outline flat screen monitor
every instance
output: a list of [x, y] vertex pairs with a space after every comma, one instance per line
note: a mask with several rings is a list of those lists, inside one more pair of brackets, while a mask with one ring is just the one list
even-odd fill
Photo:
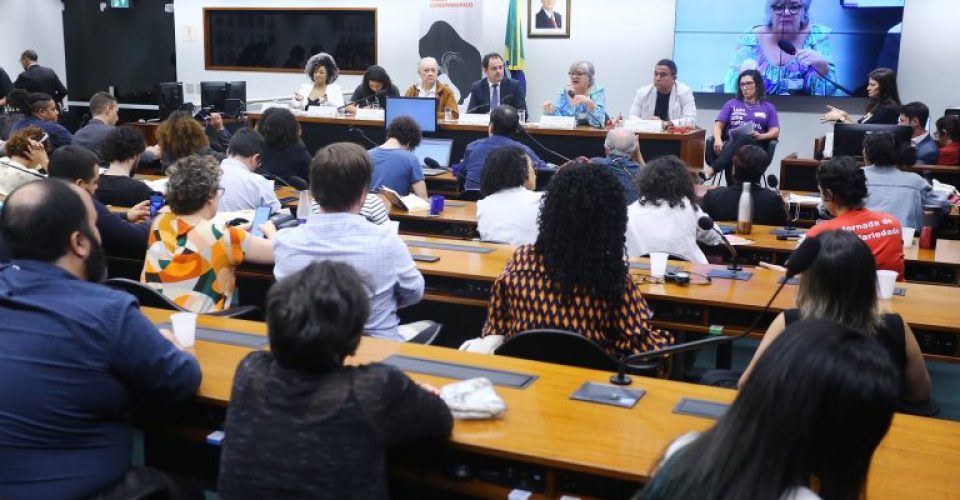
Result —
[[422, 132], [427, 133], [437, 132], [437, 117], [436, 112], [438, 104], [437, 99], [431, 98], [407, 97], [398, 97], [389, 96], [386, 98], [385, 117], [384, 124], [386, 128], [394, 119], [401, 116], [409, 116], [417, 122]]
[[247, 98], [246, 91], [246, 81], [233, 81], [227, 82], [226, 91], [226, 96], [223, 110], [226, 115], [236, 118], [240, 113], [246, 109], [246, 102]]
[[960, 119], [960, 106], [952, 106], [945, 109], [944, 115], [951, 115], [956, 116]]
[[424, 138], [413, 152], [415, 156], [419, 159], [421, 166], [425, 165], [424, 159], [430, 157], [437, 162], [441, 168], [449, 168], [449, 164], [453, 143], [453, 139], [446, 139]]
[[227, 90], [228, 82], [218, 81], [209, 81], [205, 82], [200, 82], [201, 109], [209, 109], [217, 111], [222, 111], [226, 108]]
[[912, 135], [912, 130], [910, 126], [892, 125], [866, 124], [845, 124], [839, 123], [834, 126], [833, 156], [851, 156], [863, 159], [863, 146], [864, 138], [869, 134], [881, 132], [890, 132], [896, 135], [900, 141], [909, 141]]
[[183, 102], [183, 87], [181, 82], [162, 82], [158, 84], [158, 94], [159, 118], [162, 120], [166, 119], [172, 113], [181, 109]]

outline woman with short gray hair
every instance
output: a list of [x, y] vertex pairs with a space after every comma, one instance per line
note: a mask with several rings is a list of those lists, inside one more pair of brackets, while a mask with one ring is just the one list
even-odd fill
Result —
[[333, 57], [325, 52], [321, 52], [311, 57], [305, 65], [304, 72], [310, 81], [301, 85], [291, 101], [291, 105], [296, 109], [308, 110], [312, 106], [329, 106], [340, 107], [344, 106], [343, 91], [339, 85], [334, 84], [339, 75], [339, 70]]
[[605, 100], [606, 92], [603, 87], [595, 83], [595, 69], [592, 63], [582, 59], [571, 64], [568, 73], [570, 84], [563, 88], [554, 100], [544, 102], [543, 110], [546, 115], [563, 116], [572, 116], [576, 118], [578, 125], [588, 125], [601, 129], [606, 123]]

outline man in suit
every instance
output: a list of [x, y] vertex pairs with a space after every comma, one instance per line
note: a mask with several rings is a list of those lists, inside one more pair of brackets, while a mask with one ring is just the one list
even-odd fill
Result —
[[[89, 100], [89, 111], [92, 116], [88, 122], [74, 134], [72, 144], [81, 146], [95, 153], [102, 162], [103, 158], [101, 148], [104, 139], [115, 127], [119, 119], [119, 106], [115, 97], [105, 92], [98, 92]], [[157, 144], [146, 149], [140, 158], [140, 163], [145, 165], [153, 163], [160, 154], [160, 149]]]
[[559, 14], [552, 11], [556, 0], [541, 0], [542, 9], [536, 14], [535, 27], [539, 29], [558, 29], [562, 28], [562, 16]]
[[474, 113], [488, 113], [501, 104], [508, 104], [519, 110], [527, 111], [524, 93], [519, 82], [509, 78], [505, 78], [504, 62], [502, 56], [496, 53], [489, 53], [482, 58], [482, 66], [486, 77], [476, 82], [471, 86], [470, 99], [467, 112]]
[[6, 105], [6, 96], [13, 90], [13, 86], [11, 81], [4, 69], [0, 66], [0, 108]]
[[20, 63], [24, 70], [18, 77], [14, 83], [14, 87], [26, 90], [29, 92], [39, 92], [51, 96], [57, 105], [58, 110], [62, 109], [62, 100], [67, 96], [67, 90], [57, 75], [52, 69], [40, 66], [38, 63], [38, 56], [36, 51], [27, 49], [21, 56]]
[[939, 157], [939, 148], [937, 144], [926, 130], [926, 125], [929, 118], [929, 110], [927, 106], [921, 102], [914, 101], [906, 104], [900, 107], [899, 125], [910, 126], [912, 129], [912, 136], [911, 141], [917, 151], [917, 163], [922, 164], [933, 165], [937, 164]]

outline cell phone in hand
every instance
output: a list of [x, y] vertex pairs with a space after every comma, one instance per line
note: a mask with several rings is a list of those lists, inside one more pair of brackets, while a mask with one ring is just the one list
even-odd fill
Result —
[[271, 213], [271, 208], [268, 206], [261, 206], [256, 209], [251, 226], [251, 235], [259, 237], [263, 237], [263, 234], [259, 227], [267, 221]]
[[155, 217], [159, 211], [164, 205], [165, 201], [163, 193], [157, 192], [153, 192], [150, 196], [150, 206], [149, 204], [151, 218]]

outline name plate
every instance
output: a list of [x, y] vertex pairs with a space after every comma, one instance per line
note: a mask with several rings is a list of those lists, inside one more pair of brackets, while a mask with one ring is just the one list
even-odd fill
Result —
[[316, 117], [333, 118], [337, 117], [337, 108], [332, 106], [312, 106], [307, 110], [306, 115], [312, 117]]
[[266, 102], [261, 105], [260, 110], [262, 112], [268, 109], [273, 108], [282, 108], [289, 109], [289, 106], [287, 104], [278, 102]]
[[575, 117], [563, 116], [556, 116], [542, 115], [539, 124], [540, 128], [560, 129], [571, 130], [576, 129], [576, 121]]
[[638, 118], [630, 118], [625, 121], [623, 127], [634, 132], [647, 133], [663, 133], [663, 123], [659, 120], [646, 120]]
[[489, 114], [484, 114], [471, 113], [467, 114], [461, 114], [457, 122], [462, 125], [471, 125], [488, 126], [490, 122], [490, 118]]
[[355, 118], [358, 120], [383, 121], [385, 120], [385, 111], [382, 109], [377, 109], [361, 108], [356, 110]]

